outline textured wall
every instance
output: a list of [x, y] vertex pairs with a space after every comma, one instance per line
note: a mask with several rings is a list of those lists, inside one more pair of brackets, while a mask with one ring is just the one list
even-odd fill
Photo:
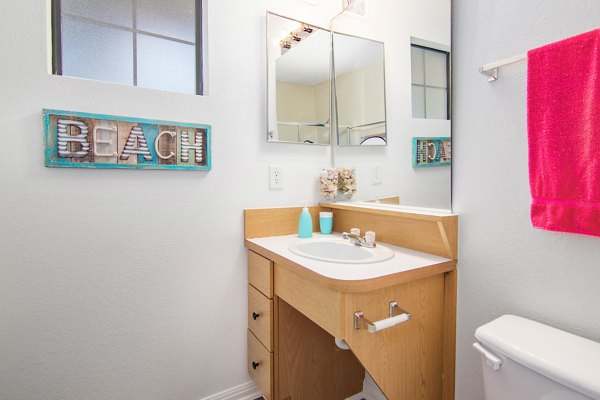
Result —
[[597, 0], [553, 1], [536, 0], [528, 1], [454, 0], [453, 4], [454, 140], [453, 208], [460, 216], [460, 244], [457, 370], [457, 400], [478, 400], [483, 398], [479, 357], [471, 347], [475, 328], [505, 313], [516, 314], [558, 327], [600, 342], [600, 289], [600, 238], [563, 234], [532, 229], [529, 221], [529, 194], [527, 160], [526, 113], [526, 64], [501, 69], [498, 82], [490, 83], [477, 71], [479, 65], [520, 54], [535, 47], [596, 28], [600, 11], [600, 4]]
[[[316, 167], [329, 164], [329, 148], [266, 144], [265, 139], [264, 72], [264, 17], [266, 2], [211, 1], [209, 7], [209, 96], [202, 97], [47, 75], [46, 3], [40, 0], [2, 1], [0, 11], [6, 20], [0, 25], [0, 66], [2, 155], [0, 165], [0, 400], [75, 399], [176, 399], [195, 400], [248, 381], [246, 370], [246, 256], [243, 247], [242, 211], [244, 207], [290, 204], [301, 198], [316, 199]], [[149, 118], [213, 124], [213, 170], [209, 172], [57, 169], [43, 168], [41, 111], [43, 107]], [[279, 164], [285, 167], [286, 190], [275, 192], [268, 191], [267, 163]], [[305, 3], [278, 0], [273, 9], [309, 19], [316, 9]]]
[[[301, 199], [317, 200], [317, 169], [330, 163], [329, 148], [265, 143], [265, 9], [323, 26], [340, 5], [339, 1], [322, 2], [322, 9], [296, 0], [246, 1], [222, 0], [208, 2], [208, 96], [202, 97], [47, 75], [48, 30], [45, 0], [9, 0], [0, 2], [0, 13], [5, 17], [0, 27], [0, 112], [2, 147], [0, 168], [0, 400], [110, 400], [119, 399], [196, 400], [248, 381], [246, 366], [246, 257], [242, 240], [242, 209], [248, 207], [294, 204]], [[43, 167], [41, 108], [49, 108], [213, 124], [213, 170], [209, 172], [49, 169]], [[366, 164], [374, 159], [385, 168], [381, 194], [398, 194], [399, 182], [394, 176], [394, 158], [382, 160], [388, 149], [355, 155]], [[267, 167], [271, 163], [284, 167], [285, 190], [268, 191]], [[399, 104], [394, 98], [395, 86], [390, 91], [391, 104]]]

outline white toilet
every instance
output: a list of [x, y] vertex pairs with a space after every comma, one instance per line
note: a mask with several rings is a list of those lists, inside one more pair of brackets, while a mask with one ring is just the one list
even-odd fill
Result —
[[504, 315], [478, 328], [475, 334], [478, 342], [473, 345], [476, 350], [481, 353], [486, 400], [600, 400], [600, 344], [584, 338], [523, 318], [512, 315]]

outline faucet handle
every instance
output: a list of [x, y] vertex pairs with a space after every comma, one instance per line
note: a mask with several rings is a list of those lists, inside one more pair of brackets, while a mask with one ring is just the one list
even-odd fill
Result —
[[365, 242], [370, 245], [373, 245], [375, 242], [376, 235], [374, 231], [369, 231], [365, 232]]
[[360, 229], [358, 228], [351, 228], [350, 231], [350, 233], [359, 237], [360, 237]]

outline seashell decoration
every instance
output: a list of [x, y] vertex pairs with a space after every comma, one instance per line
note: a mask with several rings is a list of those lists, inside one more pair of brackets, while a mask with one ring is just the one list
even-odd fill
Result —
[[339, 192], [343, 194], [347, 199], [351, 199], [356, 192], [356, 174], [354, 168], [338, 168], [338, 188]]
[[352, 199], [357, 190], [356, 187], [356, 173], [354, 168], [322, 168], [320, 174], [320, 195], [327, 200], [333, 200], [339, 192], [341, 194], [347, 199]]
[[334, 168], [322, 168], [320, 174], [320, 195], [329, 200], [333, 200], [338, 192], [338, 178], [339, 172]]

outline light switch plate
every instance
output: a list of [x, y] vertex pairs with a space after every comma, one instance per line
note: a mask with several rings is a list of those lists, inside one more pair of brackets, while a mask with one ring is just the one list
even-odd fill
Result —
[[382, 171], [381, 166], [374, 166], [373, 169], [373, 185], [377, 185], [382, 183]]

